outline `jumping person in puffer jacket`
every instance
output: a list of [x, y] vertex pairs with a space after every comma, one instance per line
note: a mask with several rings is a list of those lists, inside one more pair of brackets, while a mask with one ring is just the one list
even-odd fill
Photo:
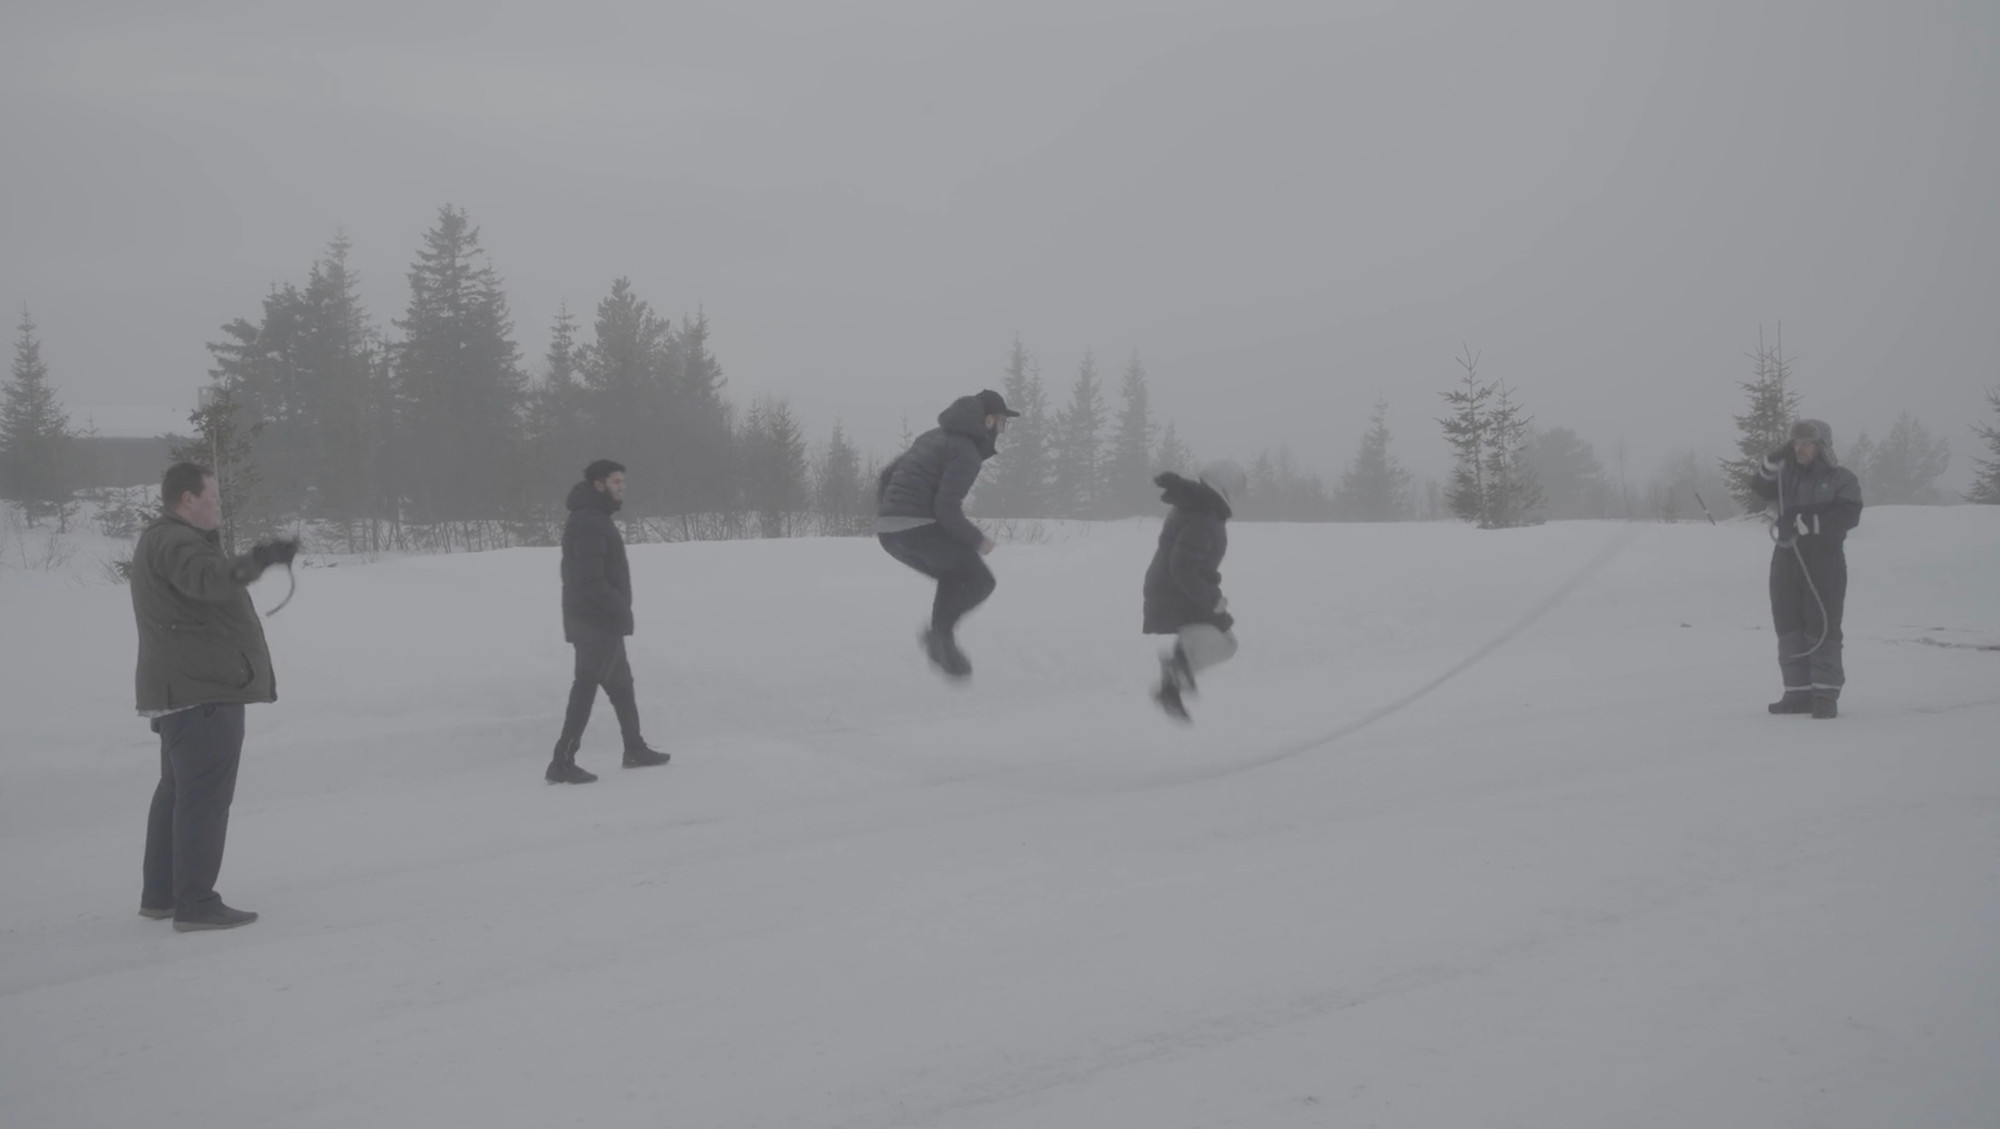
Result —
[[1844, 539], [1859, 523], [1863, 502], [1857, 475], [1838, 464], [1827, 423], [1803, 419], [1792, 426], [1790, 444], [1771, 453], [1752, 487], [1757, 495], [1777, 505], [1774, 531], [1777, 541], [1770, 568], [1769, 588], [1784, 689], [1783, 698], [1767, 707], [1772, 714], [1806, 714], [1823, 720], [1837, 717], [1837, 701], [1844, 684], [1841, 629], [1847, 580]]
[[1182, 693], [1196, 690], [1195, 674], [1230, 659], [1238, 650], [1227, 601], [1221, 590], [1220, 566], [1227, 549], [1226, 524], [1232, 515], [1231, 500], [1242, 498], [1248, 480], [1236, 463], [1224, 461], [1205, 466], [1196, 482], [1170, 472], [1156, 476], [1155, 483], [1163, 488], [1162, 500], [1173, 507], [1164, 523], [1155, 554], [1145, 576], [1143, 595], [1143, 633], [1178, 635], [1177, 644], [1160, 655], [1161, 677], [1153, 699], [1172, 719], [1189, 722]]
[[969, 678], [972, 666], [957, 644], [954, 630], [962, 617], [990, 596], [997, 584], [983, 557], [993, 550], [993, 542], [964, 514], [963, 505], [986, 459], [993, 457], [1007, 419], [1018, 416], [997, 392], [988, 390], [956, 400], [937, 416], [939, 426], [918, 436], [909, 449], [883, 469], [878, 485], [877, 539], [893, 558], [938, 581], [931, 616], [918, 638], [930, 662], [953, 680]]

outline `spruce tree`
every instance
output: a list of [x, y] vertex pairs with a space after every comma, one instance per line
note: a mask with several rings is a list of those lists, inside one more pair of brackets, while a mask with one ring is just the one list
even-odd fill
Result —
[[1486, 453], [1489, 439], [1489, 404], [1495, 389], [1477, 378], [1478, 357], [1468, 349], [1465, 357], [1456, 361], [1465, 372], [1458, 387], [1440, 394], [1452, 409], [1451, 415], [1438, 421], [1454, 454], [1454, 465], [1445, 493], [1445, 501], [1451, 512], [1460, 519], [1484, 526], [1488, 524], [1489, 512]]
[[1388, 451], [1391, 435], [1386, 424], [1387, 402], [1378, 398], [1371, 419], [1370, 428], [1364, 435], [1354, 461], [1343, 475], [1335, 497], [1335, 512], [1344, 520], [1368, 522], [1400, 521], [1407, 516], [1410, 475]]
[[1526, 524], [1532, 519], [1542, 500], [1542, 489], [1526, 457], [1532, 417], [1525, 415], [1506, 384], [1501, 381], [1488, 413], [1484, 449], [1487, 506], [1486, 525], [1496, 528], [1510, 528]]
[[1093, 353], [1086, 349], [1068, 404], [1058, 413], [1051, 485], [1055, 515], [1068, 518], [1099, 517], [1103, 504], [1103, 436], [1105, 411]]
[[[1985, 425], [1971, 428], [1985, 445], [1991, 458], [1975, 458], [1974, 462], [1978, 471], [1972, 486], [1964, 495], [1966, 500], [1975, 504], [2000, 505], [2000, 425]], [[1988, 389], [1986, 394], [1989, 406], [2000, 415], [2000, 388]]]
[[831, 536], [854, 536], [869, 533], [874, 507], [872, 481], [865, 477], [860, 454], [846, 435], [843, 425], [836, 420], [824, 452], [817, 466], [813, 486], [814, 505], [819, 517], [821, 535]]
[[1739, 383], [1749, 401], [1747, 412], [1734, 417], [1738, 430], [1738, 459], [1724, 460], [1720, 464], [1730, 484], [1730, 492], [1745, 513], [1761, 512], [1768, 504], [1754, 493], [1753, 484], [1761, 473], [1765, 457], [1788, 442], [1790, 425], [1797, 418], [1800, 398], [1791, 385], [1791, 369], [1782, 352], [1782, 327], [1775, 345], [1767, 347], [1760, 332], [1758, 351], [1751, 355], [1754, 363], [1753, 379]]
[[1556, 428], [1546, 431], [1537, 431], [1530, 435], [1525, 461], [1542, 488], [1545, 513], [1552, 519], [1592, 519], [1610, 516], [1613, 492], [1600, 461], [1592, 445], [1570, 428]]
[[[1002, 393], [1009, 406], [1023, 415], [1010, 420], [999, 442], [998, 453], [983, 472], [970, 505], [974, 513], [1004, 518], [1049, 517], [1047, 501], [1051, 472], [1051, 440], [1046, 397], [1037, 362], [1016, 335], [1003, 376]], [[908, 447], [907, 435], [899, 450]]]
[[1196, 473], [1194, 451], [1180, 436], [1175, 422], [1169, 418], [1162, 432], [1157, 452], [1152, 463], [1152, 468], [1155, 473], [1170, 471], [1192, 478]]
[[1136, 349], [1128, 361], [1121, 382], [1121, 405], [1106, 464], [1106, 502], [1103, 517], [1130, 517], [1149, 511], [1155, 493], [1151, 483], [1152, 450], [1159, 430], [1151, 411], [1147, 376]]
[[512, 324], [501, 282], [480, 244], [479, 233], [463, 210], [445, 205], [409, 272], [410, 298], [405, 317], [395, 323], [405, 335], [397, 350], [396, 372], [403, 416], [400, 434], [405, 485], [421, 520], [442, 521], [500, 517], [518, 494], [519, 409], [525, 393]]
[[347, 262], [352, 247], [343, 232], [337, 232], [323, 257], [313, 264], [302, 297], [305, 324], [300, 362], [308, 386], [311, 492], [316, 501], [313, 515], [343, 524], [351, 549], [355, 547], [354, 522], [368, 513], [379, 441], [371, 426], [371, 402], [374, 398], [375, 336], [359, 297], [359, 280]]
[[759, 397], [746, 417], [739, 445], [743, 504], [756, 516], [760, 534], [767, 539], [791, 535], [795, 518], [805, 509], [808, 493], [808, 456], [803, 431], [792, 412], [789, 402], [777, 396]]
[[0, 409], [0, 484], [7, 499], [21, 503], [30, 526], [43, 517], [56, 516], [65, 529], [76, 482], [77, 434], [50, 384], [48, 367], [42, 358], [36, 324], [24, 306], [18, 330], [11, 373]]
[[1934, 483], [1949, 466], [1950, 456], [1948, 439], [1942, 436], [1933, 437], [1923, 425], [1903, 412], [1894, 423], [1888, 437], [1873, 451], [1865, 464], [1850, 460], [1849, 465], [1862, 479], [1862, 490], [1872, 504], [1935, 505], [1941, 500]]

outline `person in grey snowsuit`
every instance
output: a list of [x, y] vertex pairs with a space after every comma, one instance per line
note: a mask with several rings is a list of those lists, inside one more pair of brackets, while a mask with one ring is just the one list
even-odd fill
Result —
[[228, 929], [256, 922], [258, 914], [226, 905], [216, 891], [245, 734], [245, 705], [276, 701], [276, 680], [263, 629], [247, 589], [270, 567], [293, 563], [297, 540], [262, 541], [246, 554], [230, 557], [221, 549], [221, 496], [214, 473], [197, 463], [178, 463], [168, 469], [161, 483], [162, 513], [140, 536], [129, 567], [130, 593], [137, 627], [136, 708], [160, 738], [161, 776], [151, 804], [145, 841], [140, 914], [153, 919], [172, 919], [176, 931]]
[[1757, 495], [1775, 504], [1773, 535], [1777, 543], [1771, 560], [1769, 588], [1783, 684], [1783, 698], [1767, 707], [1772, 714], [1808, 714], [1821, 719], [1834, 719], [1845, 679], [1842, 657], [1842, 623], [1848, 575], [1844, 544], [1847, 533], [1858, 525], [1864, 503], [1857, 475], [1837, 462], [1829, 426], [1820, 420], [1801, 420], [1792, 426], [1789, 445], [1770, 453], [1752, 486]]
[[1162, 500], [1173, 507], [1163, 524], [1156, 551], [1146, 573], [1143, 590], [1143, 633], [1177, 635], [1177, 642], [1160, 656], [1161, 676], [1152, 698], [1171, 718], [1190, 721], [1182, 694], [1196, 690], [1195, 674], [1230, 659], [1238, 650], [1227, 600], [1222, 592], [1220, 567], [1227, 550], [1227, 523], [1232, 516], [1231, 499], [1242, 497], [1248, 478], [1234, 462], [1222, 461], [1207, 465], [1194, 482], [1172, 472], [1159, 474], [1154, 481], [1163, 489]]
[[883, 469], [878, 484], [877, 534], [880, 544], [893, 558], [937, 581], [931, 617], [918, 639], [930, 662], [952, 679], [964, 679], [971, 675], [971, 664], [955, 642], [957, 622], [992, 595], [997, 582], [982, 558], [993, 550], [993, 542], [964, 514], [963, 505], [986, 460], [997, 454], [997, 441], [1008, 419], [1019, 416], [996, 391], [986, 390], [959, 398], [938, 415], [938, 426], [918, 436], [908, 449]]

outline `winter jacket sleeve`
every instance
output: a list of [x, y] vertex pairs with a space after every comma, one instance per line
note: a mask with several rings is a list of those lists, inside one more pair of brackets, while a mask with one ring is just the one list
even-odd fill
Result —
[[890, 461], [882, 470], [878, 477], [876, 500], [879, 507], [888, 491], [891, 482], [898, 468], [904, 459], [902, 455]]
[[1751, 479], [1750, 484], [1753, 493], [1767, 501], [1776, 501], [1778, 497], [1779, 478], [1783, 470], [1784, 453], [1780, 451], [1766, 456], [1757, 475]]
[[1218, 574], [1223, 554], [1223, 544], [1218, 523], [1211, 521], [1189, 521], [1182, 527], [1170, 551], [1168, 562], [1169, 574], [1176, 584], [1198, 608], [1211, 612], [1218, 608], [1223, 598], [1219, 585], [1210, 578]]
[[1858, 526], [1863, 505], [1861, 490], [1858, 478], [1852, 471], [1842, 467], [1836, 473], [1836, 483], [1833, 500], [1821, 506], [1801, 508], [1805, 510], [1817, 509], [1817, 528], [1819, 532], [1844, 534]]
[[220, 603], [233, 599], [261, 575], [263, 568], [248, 554], [229, 559], [204, 540], [192, 535], [163, 537], [164, 544], [157, 550], [160, 574], [181, 594], [191, 599], [207, 603]]
[[602, 611], [615, 622], [627, 620], [632, 610], [629, 596], [621, 592], [609, 581], [608, 548], [610, 537], [616, 532], [609, 528], [610, 518], [606, 515], [593, 515], [589, 530], [590, 535], [579, 539], [575, 547], [573, 566], [578, 590], [586, 602]]
[[974, 547], [981, 545], [986, 539], [985, 534], [963, 513], [963, 504], [981, 469], [981, 458], [968, 440], [956, 439], [948, 445], [934, 505], [935, 516], [940, 526], [952, 536]]

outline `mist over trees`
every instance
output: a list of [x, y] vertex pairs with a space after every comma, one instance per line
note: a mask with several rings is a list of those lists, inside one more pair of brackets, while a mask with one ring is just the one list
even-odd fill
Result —
[[[630, 465], [632, 484], [622, 516], [640, 537], [663, 539], [870, 534], [878, 469], [895, 451], [862, 451], [842, 421], [815, 439], [784, 396], [762, 396], [743, 410], [733, 399], [705, 310], [673, 315], [657, 310], [621, 275], [590, 306], [544, 311], [550, 342], [541, 357], [523, 358], [503, 275], [466, 210], [445, 204], [419, 236], [406, 272], [403, 311], [385, 325], [364, 308], [346, 231], [338, 231], [299, 279], [272, 284], [256, 310], [220, 324], [207, 385], [176, 456], [214, 465], [222, 487], [227, 541], [310, 524], [321, 547], [347, 551], [471, 549], [554, 542], [565, 515], [563, 495], [589, 459], [610, 455]], [[1763, 510], [1748, 487], [1767, 453], [1784, 444], [1805, 400], [1780, 336], [1768, 344], [1760, 332], [1735, 421], [1734, 457], [1711, 461], [1699, 443], [1671, 454], [1645, 482], [1635, 481], [1619, 438], [1602, 447], [1568, 426], [1539, 426], [1514, 385], [1481, 376], [1479, 355], [1467, 348], [1437, 424], [1452, 466], [1444, 479], [1412, 474], [1384, 398], [1354, 430], [1330, 429], [1327, 449], [1232, 452], [1249, 477], [1235, 511], [1243, 520], [1375, 522], [1454, 519], [1491, 529], [1558, 520], [1718, 518]], [[1159, 514], [1158, 472], [1198, 473], [1200, 463], [1182, 428], [1158, 403], [1139, 350], [1110, 377], [1092, 349], [1048, 369], [1018, 333], [987, 376], [971, 375], [951, 395], [995, 384], [1016, 411], [968, 504], [978, 518], [1115, 520]], [[53, 517], [65, 527], [76, 506], [80, 440], [54, 392], [35, 323], [23, 311], [0, 419], [0, 497], [19, 504], [29, 524]], [[1842, 453], [1872, 505], [1951, 502], [1937, 483], [1951, 464], [1950, 439], [1905, 413], [1878, 432], [1856, 431]], [[1987, 453], [1964, 500], [2000, 505], [2000, 426], [1971, 426]], [[900, 444], [931, 425], [905, 419]]]

